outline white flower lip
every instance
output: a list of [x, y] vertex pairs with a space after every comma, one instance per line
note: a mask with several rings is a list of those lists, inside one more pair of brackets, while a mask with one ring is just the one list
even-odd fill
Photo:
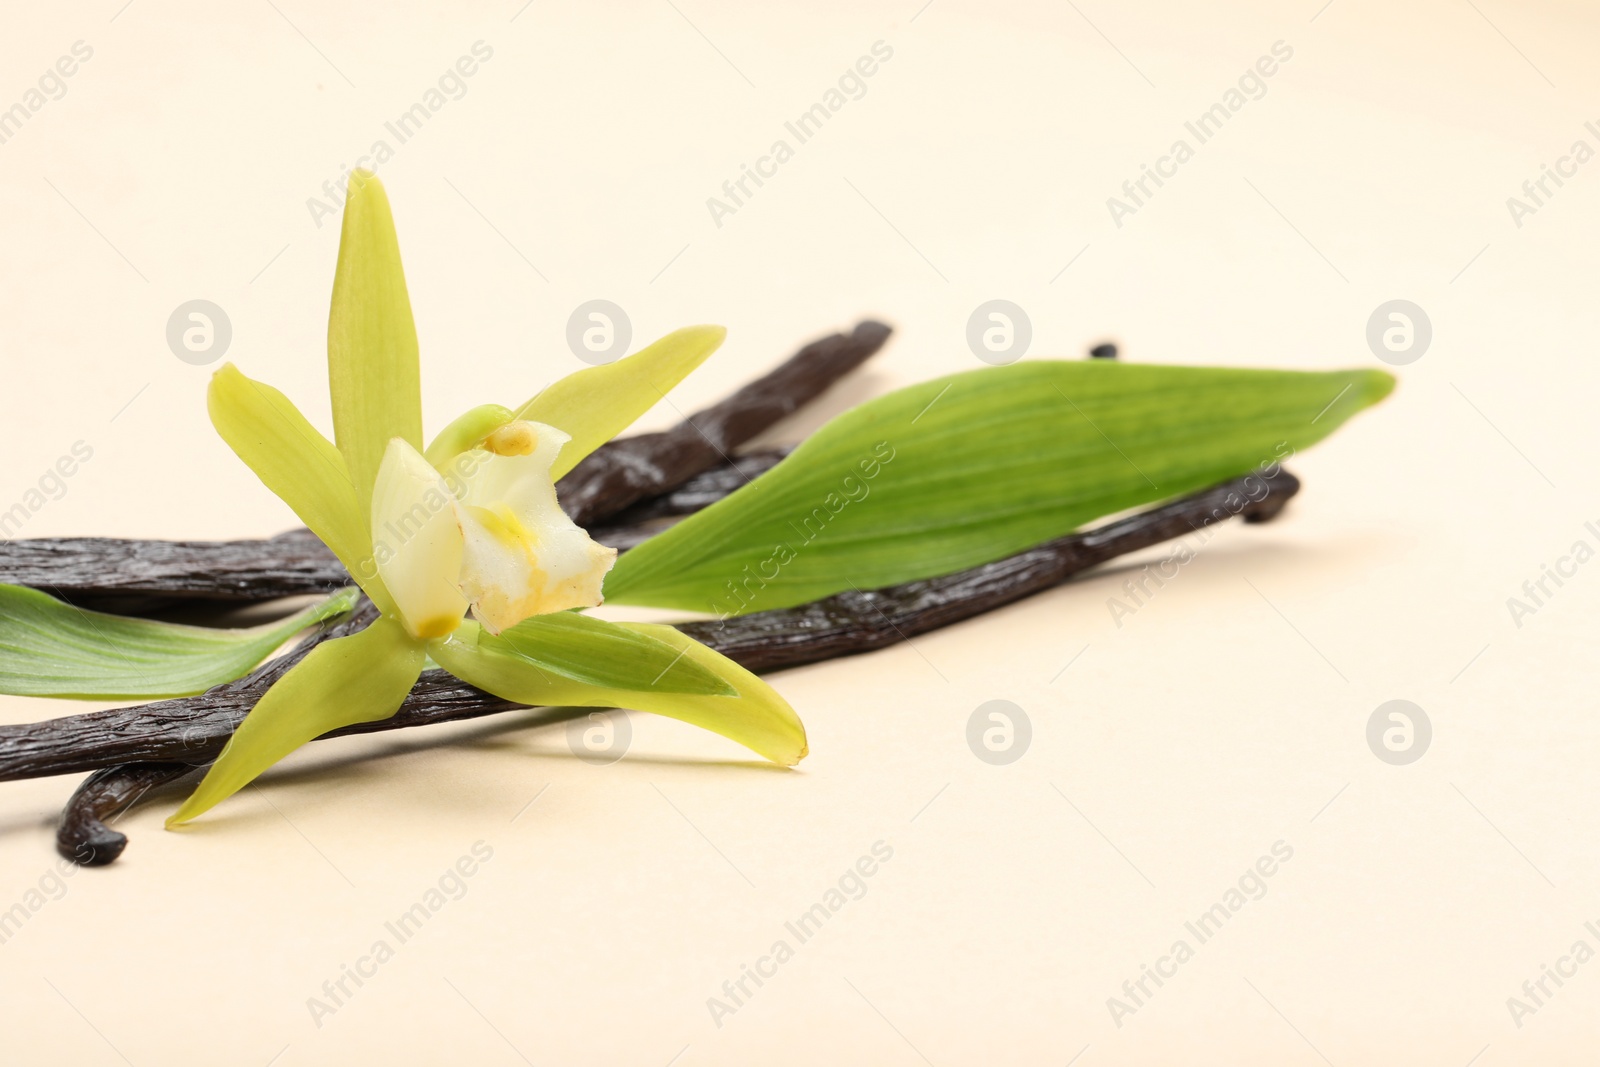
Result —
[[602, 580], [616, 560], [616, 551], [597, 544], [560, 509], [550, 470], [569, 436], [540, 422], [513, 422], [496, 431], [486, 444], [515, 454], [471, 451], [471, 471], [464, 477], [456, 511], [464, 542], [461, 583], [476, 618], [490, 633], [498, 633], [530, 616], [600, 604]]
[[458, 627], [468, 607], [488, 632], [496, 634], [531, 616], [600, 604], [603, 579], [615, 561], [616, 551], [597, 544], [560, 510], [550, 468], [569, 436], [545, 424], [518, 421], [499, 429], [481, 446], [453, 459], [445, 479], [407, 441], [393, 439], [385, 454], [373, 493], [372, 523], [375, 563], [409, 632], [421, 639], [444, 637]]

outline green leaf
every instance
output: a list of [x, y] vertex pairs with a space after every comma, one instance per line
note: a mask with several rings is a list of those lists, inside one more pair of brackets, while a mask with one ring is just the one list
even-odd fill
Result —
[[429, 644], [431, 656], [446, 670], [470, 684], [506, 699], [531, 706], [624, 707], [666, 715], [712, 731], [737, 742], [779, 765], [791, 766], [808, 754], [804, 728], [791, 706], [766, 683], [727, 658], [670, 627], [644, 624], [620, 624], [625, 628], [667, 644], [684, 653], [684, 658], [725, 680], [737, 692], [732, 696], [668, 693], [659, 689], [627, 690], [594, 686], [555, 675], [519, 658], [483, 645], [476, 625], [466, 624], [450, 638]]
[[729, 696], [736, 690], [717, 674], [688, 656], [681, 648], [634, 629], [571, 611], [533, 616], [495, 636], [483, 632], [477, 646], [485, 651], [520, 658], [540, 669], [569, 680], [609, 689]]
[[390, 206], [382, 185], [369, 171], [357, 170], [349, 178], [328, 328], [329, 380], [336, 440], [347, 465], [362, 515], [369, 509], [372, 487], [389, 440], [399, 436], [421, 452], [422, 434], [418, 345]]
[[207, 393], [209, 417], [220, 436], [269, 489], [284, 501], [360, 581], [365, 570], [376, 580], [376, 571], [370, 562], [372, 554], [368, 515], [358, 500], [344, 460], [337, 449], [309, 423], [289, 399], [273, 387], [251, 380], [229, 362], [214, 374]]
[[587, 368], [556, 381], [517, 410], [515, 418], [544, 423], [563, 431], [570, 436], [551, 471], [552, 478], [560, 478], [591, 452], [627, 428], [718, 349], [727, 333], [724, 327], [703, 325], [676, 330], [636, 353], [610, 364]]
[[393, 619], [380, 618], [360, 633], [321, 643], [271, 687], [242, 722], [196, 790], [167, 822], [168, 828], [189, 821], [229, 797], [301, 745], [329, 731], [354, 724], [380, 720], [393, 715], [416, 682], [424, 661], [424, 649]]
[[77, 608], [33, 589], [0, 584], [0, 694], [88, 699], [141, 699], [193, 695], [244, 675], [301, 629], [352, 610], [358, 593], [347, 589], [284, 620], [244, 629], [213, 629], [105, 614]]
[[791, 606], [854, 588], [875, 588], [954, 572], [1007, 556], [1121, 510], [1195, 491], [1270, 464], [1325, 437], [1353, 414], [1385, 397], [1394, 379], [1376, 369], [1326, 373], [1041, 361], [964, 373], [909, 387], [867, 403], [831, 421], [766, 475], [621, 556], [604, 584], [607, 601], [729, 614]]

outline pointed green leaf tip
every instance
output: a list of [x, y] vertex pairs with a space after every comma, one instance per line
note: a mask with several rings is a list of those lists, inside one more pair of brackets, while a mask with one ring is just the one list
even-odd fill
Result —
[[360, 515], [369, 512], [372, 487], [390, 437], [402, 437], [419, 451], [423, 448], [418, 345], [392, 214], [383, 185], [368, 171], [356, 170], [349, 179], [329, 321], [328, 340], [329, 379], [336, 439], [355, 488]]
[[564, 447], [550, 473], [557, 479], [571, 470], [579, 461], [632, 424], [719, 348], [726, 336], [726, 328], [713, 325], [697, 325], [677, 330], [618, 362], [584, 369], [558, 380], [519, 408], [514, 417], [544, 423], [566, 432], [571, 439]]
[[1326, 437], [1353, 414], [1390, 394], [1395, 380], [1383, 371], [1304, 372], [1105, 363], [1101, 361], [1037, 361], [964, 373], [911, 386], [860, 406], [829, 422], [772, 471], [623, 555], [605, 581], [606, 601], [730, 615], [791, 606], [856, 588], [871, 589], [960, 571], [1024, 550], [1115, 512], [1196, 491], [1277, 461]]

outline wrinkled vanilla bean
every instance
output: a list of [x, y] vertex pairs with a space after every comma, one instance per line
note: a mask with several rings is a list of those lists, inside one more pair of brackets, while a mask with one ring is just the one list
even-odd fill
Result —
[[754, 451], [733, 457], [732, 461], [697, 475], [678, 488], [629, 507], [604, 524], [589, 527], [590, 535], [601, 544], [623, 551], [630, 550], [672, 525], [677, 519], [693, 513], [716, 502], [776, 466], [792, 449], [783, 448]]
[[596, 526], [595, 530], [616, 527], [632, 527], [666, 517], [682, 517], [709, 506], [773, 468], [793, 450], [792, 446], [751, 451], [733, 456], [730, 462], [724, 462], [695, 476], [677, 488], [632, 505], [608, 519], [604, 526]]
[[835, 334], [812, 342], [767, 375], [752, 382], [718, 404], [697, 413], [668, 431], [619, 439], [582, 460], [558, 485], [562, 507], [580, 525], [588, 526], [646, 498], [673, 490], [695, 475], [729, 459], [738, 447], [800, 408], [878, 351], [890, 336], [890, 326], [869, 320], [857, 324], [849, 334]]
[[[1250, 475], [963, 572], [872, 591], [846, 593], [805, 605], [716, 621], [680, 624], [680, 629], [752, 670], [773, 670], [873, 650], [982, 613], [1052, 587], [1092, 566], [1237, 516], [1256, 523], [1274, 517], [1300, 487], [1295, 476], [1281, 470], [1272, 476]], [[136, 763], [167, 762], [188, 765], [212, 761], [260, 694], [319, 641], [361, 629], [374, 617], [369, 603], [354, 615], [313, 635], [288, 655], [269, 662], [250, 675], [201, 695], [17, 726], [0, 726], [0, 781], [72, 773]], [[394, 717], [333, 731], [325, 737], [392, 730], [481, 717], [520, 707], [484, 693], [437, 669], [426, 671]], [[64, 816], [63, 825], [91, 825], [96, 812], [111, 809], [133, 788], [109, 774], [114, 790], [84, 788]], [[77, 850], [81, 836], [69, 842]]]
[[306, 594], [326, 594], [351, 583], [346, 570], [320, 540], [301, 528], [269, 539], [210, 542], [139, 540], [90, 537], [25, 539], [0, 543], [0, 582], [36, 588], [85, 608], [131, 614], [193, 603], [241, 604]]

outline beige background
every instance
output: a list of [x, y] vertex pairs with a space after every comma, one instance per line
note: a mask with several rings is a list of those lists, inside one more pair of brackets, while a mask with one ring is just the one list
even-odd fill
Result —
[[[626, 307], [639, 343], [686, 322], [727, 323], [728, 346], [673, 398], [686, 411], [775, 363], [802, 341], [874, 313], [898, 326], [892, 346], [830, 406], [976, 363], [963, 337], [973, 307], [1000, 296], [1029, 311], [1035, 356], [1074, 357], [1109, 336], [1135, 361], [1314, 367], [1377, 366], [1363, 333], [1374, 307], [1400, 297], [1426, 308], [1436, 336], [1391, 400], [1292, 465], [1308, 486], [1280, 525], [1227, 531], [1120, 629], [1106, 609], [1123, 576], [1107, 573], [890, 651], [775, 676], [808, 725], [813, 754], [795, 774], [770, 771], [733, 745], [673, 722], [634, 715], [631, 752], [609, 768], [573, 759], [563, 730], [490, 723], [314, 746], [183, 835], [160, 831], [170, 796], [124, 820], [133, 844], [113, 869], [78, 873], [0, 949], [6, 1063], [873, 1063], [1489, 1065], [1589, 1063], [1600, 1030], [1600, 962], [1589, 962], [1518, 1028], [1505, 1002], [1600, 921], [1600, 742], [1592, 670], [1600, 564], [1585, 567], [1519, 629], [1505, 603], [1600, 519], [1594, 469], [1595, 226], [1600, 217], [1600, 162], [1586, 166], [1518, 228], [1505, 203], [1599, 119], [1595, 11], [1575, 2], [1309, 0], [1296, 4], [728, 3], [361, 5], [98, 0], [8, 8], [0, 41], [0, 108], [82, 39], [94, 55], [0, 152], [5, 375], [0, 508], [11, 506], [79, 439], [94, 456], [26, 525], [24, 535], [259, 536], [293, 522], [209, 431], [202, 404], [208, 369], [178, 362], [163, 339], [172, 308], [199, 296], [224, 306], [235, 330], [228, 358], [283, 389], [326, 427], [323, 335], [337, 235], [305, 206], [479, 39], [494, 56], [381, 171], [395, 204], [423, 349], [428, 427], [475, 403], [517, 400], [578, 365], [563, 341], [567, 315], [594, 296]], [[894, 55], [816, 138], [719, 229], [704, 203], [880, 39]], [[1294, 849], [1267, 889], [1119, 1029], [1106, 1004], [1280, 839]], [[1280, 39], [1294, 58], [1136, 214], [1115, 227], [1105, 203]], [[479, 840], [494, 858], [337, 1013], [315, 1025], [308, 1001]], [[894, 858], [736, 1014], [715, 1025], [706, 1004], [880, 839]], [[7, 783], [0, 801], [0, 910], [48, 878], [53, 820], [75, 781]], [[1032, 747], [1006, 768], [980, 763], [963, 739], [968, 715], [991, 698], [1016, 701], [1032, 720]], [[1433, 746], [1409, 767], [1381, 763], [1364, 741], [1372, 710], [1394, 697], [1416, 701], [1433, 721]], [[7, 697], [0, 714], [17, 723], [78, 708]]]

